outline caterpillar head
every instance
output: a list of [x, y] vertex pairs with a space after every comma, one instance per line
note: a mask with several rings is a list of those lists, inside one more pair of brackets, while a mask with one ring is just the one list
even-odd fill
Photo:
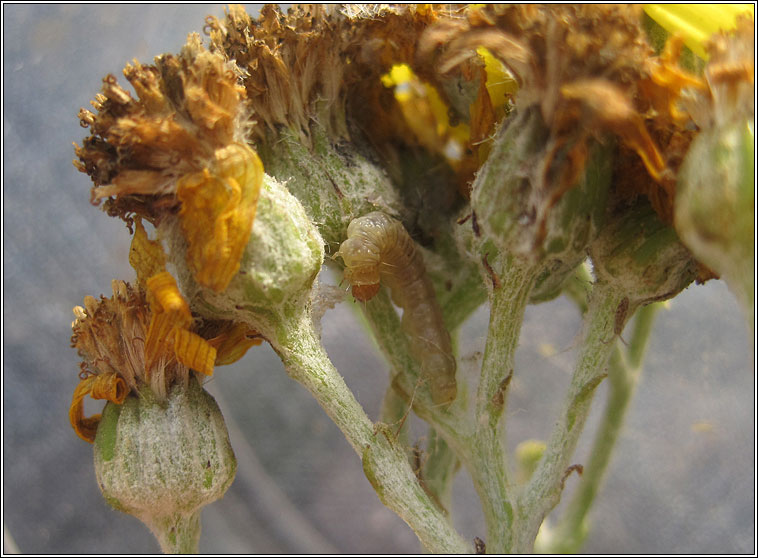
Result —
[[344, 278], [352, 285], [352, 294], [358, 301], [367, 301], [378, 293], [380, 286], [380, 253], [372, 243], [368, 243], [359, 236], [355, 236], [344, 241], [336, 255], [342, 258], [345, 264]]

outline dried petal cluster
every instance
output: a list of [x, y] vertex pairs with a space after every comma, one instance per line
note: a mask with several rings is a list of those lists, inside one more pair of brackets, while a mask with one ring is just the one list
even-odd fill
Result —
[[74, 307], [76, 319], [72, 324], [73, 333], [71, 341], [82, 359], [79, 385], [75, 391], [70, 410], [71, 424], [79, 436], [90, 442], [94, 440], [100, 416], [84, 417], [83, 400], [88, 394], [95, 399], [105, 399], [121, 405], [129, 392], [137, 394], [146, 385], [159, 400], [164, 399], [174, 384], [186, 385], [191, 369], [205, 375], [212, 375], [214, 365], [229, 364], [241, 358], [250, 347], [261, 343], [259, 336], [247, 326], [229, 321], [202, 320], [193, 316], [173, 277], [165, 269], [165, 256], [159, 243], [149, 239], [140, 219], [137, 219], [129, 260], [137, 272], [138, 284], [134, 287], [122, 281], [112, 281], [113, 296], [109, 298], [102, 296], [97, 300], [90, 296], [84, 298], [84, 307]]
[[250, 234], [264, 171], [257, 155], [246, 143], [249, 116], [243, 103], [244, 91], [239, 85], [235, 66], [203, 48], [200, 36], [193, 34], [178, 56], [164, 55], [156, 58], [155, 65], [127, 65], [123, 73], [138, 95], [136, 100], [110, 75], [104, 79], [103, 91], [92, 103], [98, 114], [82, 109], [79, 114], [82, 124], [93, 132], [76, 151], [75, 165], [94, 180], [91, 197], [94, 204], [106, 197], [105, 210], [130, 222], [134, 213], [156, 222], [164, 214], [178, 211], [190, 246], [190, 265], [198, 274], [198, 281], [217, 291], [223, 290], [238, 270], [240, 256]]

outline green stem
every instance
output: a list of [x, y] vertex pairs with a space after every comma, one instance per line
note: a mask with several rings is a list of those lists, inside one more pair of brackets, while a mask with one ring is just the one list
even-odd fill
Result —
[[187, 515], [181, 513], [155, 518], [151, 518], [149, 522], [146, 522], [157, 539], [164, 554], [197, 554], [201, 528], [200, 521], [200, 509]]
[[394, 430], [379, 426], [375, 427], [328, 358], [314, 329], [309, 315], [304, 312], [282, 326], [272, 343], [290, 376], [304, 386], [314, 397], [340, 429], [356, 452], [362, 457], [364, 471], [383, 503], [401, 517], [414, 531], [422, 543], [432, 553], [471, 553], [471, 547], [455, 530], [441, 511], [420, 485], [407, 459], [405, 451], [394, 439]]
[[483, 505], [488, 531], [487, 549], [491, 552], [506, 552], [510, 549], [512, 512], [508, 491], [508, 484], [501, 418], [505, 407], [507, 379], [512, 372], [515, 352], [530, 291], [539, 272], [533, 267], [518, 264], [509, 258], [504, 266], [499, 266], [497, 260], [492, 264], [500, 286], [492, 292], [489, 334], [485, 350], [481, 380], [477, 395], [474, 423], [465, 412], [466, 402], [462, 392], [454, 403], [446, 408], [435, 407], [424, 390], [414, 388], [418, 383], [418, 369], [409, 352], [407, 339], [400, 327], [396, 311], [385, 294], [381, 293], [366, 304], [365, 311], [379, 345], [396, 372], [393, 384], [404, 392], [406, 399], [413, 399], [415, 413], [435, 428], [466, 467], [471, 475]]
[[617, 340], [610, 362], [609, 371], [609, 391], [603, 417], [592, 448], [588, 462], [573, 498], [564, 512], [561, 520], [549, 536], [550, 541], [544, 550], [550, 553], [578, 553], [588, 534], [587, 517], [607, 471], [613, 451], [616, 446], [630, 402], [636, 390], [639, 380], [643, 358], [647, 348], [656, 314], [662, 305], [656, 302], [642, 308], [638, 312], [634, 324], [634, 328], [626, 355]]
[[409, 414], [410, 410], [405, 400], [399, 396], [395, 390], [390, 386], [386, 391], [383, 399], [379, 417], [379, 421], [385, 424], [395, 431], [395, 441], [405, 447], [409, 447]]
[[515, 354], [525, 311], [531, 290], [538, 273], [534, 266], [523, 265], [513, 258], [508, 258], [504, 266], [495, 266], [494, 272], [498, 274], [499, 286], [490, 292], [490, 320], [475, 408], [475, 428], [471, 442], [472, 450], [466, 461], [477, 491], [481, 500], [487, 527], [487, 551], [493, 553], [506, 553], [511, 551], [513, 512], [506, 463], [502, 417], [506, 406], [508, 385], [513, 375]]
[[582, 346], [564, 404], [564, 408], [552, 433], [541, 461], [525, 488], [519, 503], [518, 518], [514, 526], [514, 551], [523, 553], [532, 551], [536, 535], [546, 515], [559, 502], [566, 474], [570, 473], [569, 464], [582, 431], [597, 387], [606, 375], [608, 360], [615, 346], [617, 310], [625, 297], [615, 289], [603, 283], [595, 285], [585, 319], [585, 332]]
[[460, 461], [442, 436], [440, 436], [434, 428], [430, 426], [428, 435], [427, 454], [422, 466], [423, 480], [427, 489], [431, 492], [440, 504], [449, 513], [451, 509], [452, 482], [460, 466]]

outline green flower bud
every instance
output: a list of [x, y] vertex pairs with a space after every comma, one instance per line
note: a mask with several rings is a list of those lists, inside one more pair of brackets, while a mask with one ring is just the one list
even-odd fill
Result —
[[323, 241], [299, 201], [278, 180], [266, 175], [261, 190], [256, 217], [251, 234], [241, 260], [240, 270], [222, 293], [203, 288], [196, 283], [183, 262], [186, 248], [175, 222], [161, 225], [161, 231], [169, 241], [171, 257], [177, 266], [178, 278], [193, 309], [209, 318], [231, 319], [246, 322], [269, 339], [276, 335], [276, 329], [285, 320], [301, 313], [308, 305], [314, 283], [323, 263]]
[[390, 214], [403, 216], [403, 205], [390, 179], [382, 169], [365, 158], [353, 144], [333, 141], [319, 125], [313, 124], [311, 137], [312, 145], [305, 145], [298, 134], [286, 128], [281, 129], [277, 137], [261, 144], [258, 148], [267, 173], [286, 184], [287, 188], [304, 206], [307, 214], [318, 227], [323, 238], [332, 253], [337, 251], [341, 242], [346, 238], [347, 227], [353, 219], [377, 210]]
[[[488, 159], [474, 182], [471, 203], [484, 237], [492, 239], [500, 249], [535, 264], [551, 260], [550, 271], [559, 274], [545, 283], [546, 294], [562, 282], [585, 257], [587, 247], [597, 233], [604, 217], [612, 169], [610, 149], [595, 143], [587, 145], [569, 140], [560, 149], [552, 146], [548, 130], [537, 107], [531, 107], [505, 121], [497, 135]], [[564, 188], [560, 181], [570, 180], [575, 170], [580, 170], [574, 184], [558, 196], [558, 191]], [[581, 153], [587, 153], [586, 162], [582, 160]], [[582, 166], [581, 170], [572, 168], [578, 164]]]
[[683, 242], [699, 260], [723, 277], [745, 310], [751, 324], [754, 300], [754, 227], [755, 215], [754, 132], [751, 121], [742, 120], [708, 130], [703, 130], [692, 143], [679, 173], [675, 209], [675, 227]]
[[629, 299], [629, 317], [638, 305], [672, 298], [692, 282], [696, 276], [697, 264], [688, 250], [680, 241], [673, 228], [662, 223], [647, 201], [641, 201], [630, 207], [618, 208], [589, 249], [597, 282], [613, 285], [617, 290]]
[[185, 385], [175, 385], [165, 403], [160, 403], [148, 388], [144, 388], [139, 397], [128, 397], [122, 405], [107, 403], [95, 438], [94, 459], [98, 483], [107, 502], [116, 509], [134, 515], [147, 525], [159, 540], [162, 550], [167, 553], [196, 553], [200, 530], [199, 514], [202, 507], [222, 497], [234, 479], [237, 467], [222, 414], [215, 401], [193, 378]]

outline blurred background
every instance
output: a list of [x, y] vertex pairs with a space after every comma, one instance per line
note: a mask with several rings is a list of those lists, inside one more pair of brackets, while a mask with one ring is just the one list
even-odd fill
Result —
[[[223, 16], [223, 5], [3, 5], [3, 495], [4, 553], [148, 553], [160, 550], [151, 533], [136, 519], [108, 508], [98, 491], [94, 475], [91, 446], [76, 437], [66, 414], [77, 382], [78, 358], [69, 344], [72, 309], [87, 295], [110, 294], [110, 279], [134, 279], [127, 257], [130, 238], [123, 224], [88, 204], [90, 180], [72, 166], [73, 143], [86, 135], [76, 115], [100, 89], [102, 77], [111, 72], [125, 85], [120, 69], [135, 57], [145, 63], [163, 52], [178, 52], [190, 31], [201, 32], [206, 14]], [[755, 380], [753, 344], [737, 305], [723, 282], [713, 281], [703, 286], [692, 286], [659, 315], [643, 377], [603, 491], [595, 505], [586, 553], [750, 553], [755, 551]], [[238, 476], [223, 500], [204, 508], [200, 551], [206, 553], [396, 553], [421, 551], [414, 534], [391, 512], [384, 508], [364, 477], [359, 458], [307, 392], [288, 378], [276, 356], [267, 346], [259, 346], [235, 365], [219, 368], [206, 386], [223, 409], [239, 464]], [[508, 413], [509, 448], [526, 438], [547, 438], [570, 374], [580, 319], [570, 301], [562, 298], [527, 310]], [[326, 313], [322, 335], [329, 354], [370, 416], [376, 418], [388, 378], [386, 367], [347, 302]], [[476, 495], [465, 473], [459, 473], [454, 489], [453, 521], [466, 538], [486, 537]], [[464, 327], [461, 337], [461, 374], [474, 374], [486, 333], [487, 309], [482, 307]], [[606, 393], [602, 387], [575, 462], [583, 462]], [[567, 480], [567, 493], [577, 481]]]

